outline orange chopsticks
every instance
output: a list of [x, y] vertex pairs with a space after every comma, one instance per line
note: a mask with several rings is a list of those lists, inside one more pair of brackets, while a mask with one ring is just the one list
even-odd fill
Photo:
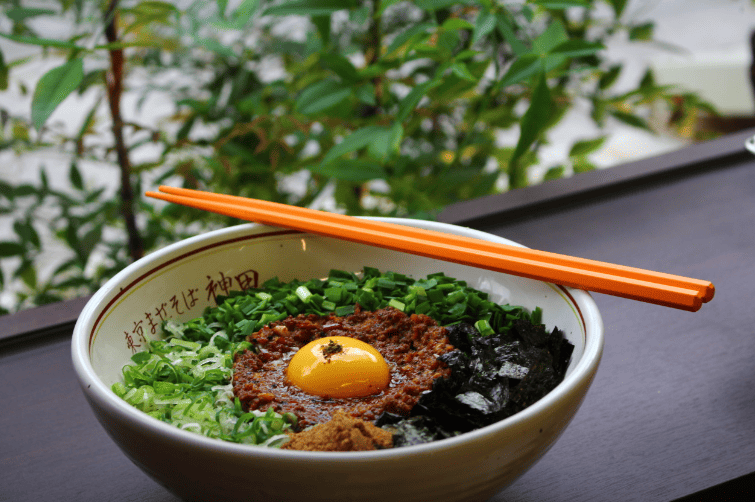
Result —
[[160, 186], [159, 192], [146, 192], [148, 196], [245, 220], [337, 238], [510, 274], [690, 311], [697, 311], [703, 303], [711, 300], [715, 291], [713, 283], [685, 277], [501, 244], [434, 231], [383, 222], [361, 219], [348, 216], [247, 198], [165, 186]]

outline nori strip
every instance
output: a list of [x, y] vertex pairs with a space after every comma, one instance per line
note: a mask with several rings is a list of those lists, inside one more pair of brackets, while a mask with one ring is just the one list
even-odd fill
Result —
[[540, 399], [563, 380], [574, 346], [565, 339], [562, 331], [556, 328], [549, 333], [542, 324], [534, 324], [525, 317], [513, 320], [509, 332], [482, 336], [472, 324], [463, 323], [447, 326], [449, 340], [457, 349], [440, 357], [451, 369], [451, 377], [434, 381], [432, 390], [425, 392], [414, 408], [410, 419], [384, 414], [376, 423], [394, 429], [394, 447], [431, 441], [448, 437], [492, 424], [524, 409]]

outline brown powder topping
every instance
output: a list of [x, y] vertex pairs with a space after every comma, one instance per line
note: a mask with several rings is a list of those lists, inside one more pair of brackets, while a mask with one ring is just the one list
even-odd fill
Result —
[[338, 409], [330, 421], [320, 424], [302, 432], [292, 435], [292, 440], [283, 445], [281, 449], [308, 451], [363, 451], [392, 448], [392, 433], [375, 426], [371, 423], [352, 417]]
[[[362, 311], [357, 304], [355, 313], [346, 317], [303, 315], [272, 323], [250, 336], [249, 340], [257, 346], [257, 351], [248, 350], [235, 356], [233, 382], [234, 393], [240, 400], [245, 410], [266, 410], [271, 407], [280, 413], [291, 412], [298, 416], [300, 428], [327, 422], [339, 408], [349, 415], [373, 422], [384, 411], [407, 416], [424, 391], [430, 390], [435, 379], [449, 377], [450, 369], [436, 357], [454, 349], [448, 340], [445, 329], [428, 316], [414, 314], [409, 316], [391, 307], [371, 312]], [[286, 369], [293, 354], [312, 340], [326, 336], [344, 336], [356, 338], [371, 345], [380, 352], [388, 364], [391, 372], [391, 381], [388, 387], [379, 394], [357, 398], [325, 398], [309, 394], [287, 382]]]

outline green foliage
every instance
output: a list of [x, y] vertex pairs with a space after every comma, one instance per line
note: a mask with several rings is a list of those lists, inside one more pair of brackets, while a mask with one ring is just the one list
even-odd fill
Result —
[[[611, 37], [623, 34], [635, 41], [652, 40], [652, 24], [624, 25], [621, 20], [626, 0], [609, 0], [615, 17], [598, 19], [596, 6], [603, 0], [534, 0], [507, 3], [488, 0], [357, 1], [353, 0], [243, 0], [233, 8], [227, 0], [198, 0], [180, 9], [168, 1], [144, 0], [115, 1], [116, 10], [107, 11], [107, 3], [64, 0], [43, 9], [17, 0], [1, 15], [13, 29], [0, 35], [12, 41], [42, 47], [42, 57], [61, 56], [66, 61], [42, 76], [36, 86], [29, 117], [15, 117], [4, 111], [0, 147], [20, 152], [54, 146], [70, 155], [69, 172], [70, 191], [52, 190], [43, 174], [39, 184], [2, 187], [0, 211], [14, 220], [15, 236], [0, 242], [0, 256], [11, 274], [0, 281], [21, 280], [24, 286], [18, 305], [37, 304], [92, 290], [130, 261], [120, 199], [102, 186], [89, 187], [78, 167], [87, 160], [107, 161], [120, 168], [124, 181], [139, 195], [142, 182], [162, 182], [305, 206], [330, 193], [340, 209], [352, 214], [379, 214], [429, 217], [449, 203], [527, 185], [547, 135], [579, 98], [593, 103], [592, 117], [600, 126], [609, 118], [649, 130], [642, 111], [655, 102], [669, 102], [678, 113], [676, 126], [687, 127], [689, 117], [712, 110], [694, 96], [656, 85], [649, 74], [636, 89], [618, 96], [611, 91], [623, 68], [603, 59], [603, 49]], [[133, 84], [128, 75], [138, 73], [146, 83], [129, 91], [143, 103], [157, 95], [171, 97], [175, 113], [153, 124], [125, 123], [127, 149], [116, 157], [109, 128], [98, 127], [99, 113], [108, 101], [113, 111], [113, 86]], [[157, 205], [137, 197], [139, 233], [146, 250], [152, 250], [187, 233], [229, 224], [231, 220], [180, 207]], [[74, 137], [46, 134], [50, 114], [72, 93], [99, 95], [91, 108], [82, 111], [82, 124]], [[65, 246], [70, 255], [49, 278], [39, 278], [38, 263], [46, 244], [37, 231], [44, 226], [41, 207], [53, 207], [52, 232]], [[573, 145], [566, 164], [548, 169], [545, 180], [593, 169], [588, 157], [604, 143], [604, 137], [583, 139]], [[35, 29], [34, 20], [46, 16], [74, 23], [69, 37], [57, 39]], [[131, 165], [124, 157], [145, 145], [159, 152], [153, 159]], [[7, 87], [16, 64], [0, 54], [0, 90]], [[508, 130], [519, 131], [515, 144], [500, 145], [498, 132]], [[116, 21], [117, 40], [105, 38], [109, 21]], [[125, 58], [124, 75], [115, 66], [119, 57]]]

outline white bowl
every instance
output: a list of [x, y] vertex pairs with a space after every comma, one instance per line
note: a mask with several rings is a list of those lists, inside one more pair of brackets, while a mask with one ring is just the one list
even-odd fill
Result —
[[[383, 249], [260, 225], [246, 224], [201, 235], [174, 244], [133, 263], [104, 285], [86, 305], [75, 327], [72, 342], [73, 362], [84, 392], [98, 420], [124, 453], [151, 477], [182, 498], [198, 500], [323, 501], [481, 501], [491, 497], [523, 474], [551, 447], [576, 413], [596, 372], [603, 348], [603, 324], [592, 298], [584, 291]], [[143, 349], [145, 338], [156, 338], [160, 318], [171, 317], [182, 322], [201, 315], [205, 307], [213, 304], [212, 291], [227, 278], [235, 289], [276, 276], [283, 281], [327, 276], [330, 269], [359, 271], [365, 266], [398, 272], [417, 278], [441, 271], [491, 295], [496, 302], [543, 308], [543, 321], [549, 329], [558, 325], [575, 348], [565, 379], [551, 392], [527, 409], [493, 425], [449, 439], [421, 445], [369, 452], [302, 452], [250, 446], [216, 440], [173, 427], [137, 410], [116, 396], [110, 389], [134, 351]], [[407, 225], [511, 244], [508, 240], [481, 232], [447, 224], [405, 219], [381, 219]]]

